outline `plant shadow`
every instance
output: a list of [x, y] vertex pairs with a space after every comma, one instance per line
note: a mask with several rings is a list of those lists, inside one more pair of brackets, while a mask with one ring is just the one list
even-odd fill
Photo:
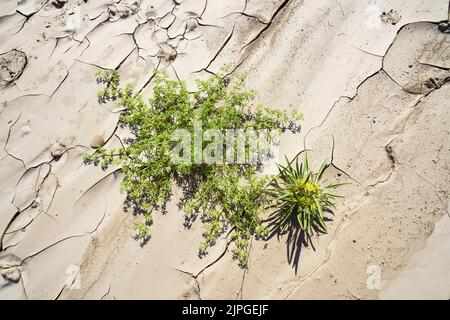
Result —
[[[316, 250], [313, 242], [313, 238], [307, 234], [304, 230], [301, 229], [297, 220], [294, 215], [287, 221], [284, 229], [281, 228], [279, 218], [273, 213], [266, 222], [268, 223], [269, 233], [267, 240], [269, 240], [276, 236], [279, 241], [284, 236], [286, 240], [286, 254], [288, 262], [294, 270], [296, 276], [297, 274], [301, 255], [304, 249], [310, 246], [314, 251]], [[315, 234], [319, 236], [327, 233], [314, 226], [313, 227]], [[325, 223], [333, 220], [330, 218], [324, 218]]]

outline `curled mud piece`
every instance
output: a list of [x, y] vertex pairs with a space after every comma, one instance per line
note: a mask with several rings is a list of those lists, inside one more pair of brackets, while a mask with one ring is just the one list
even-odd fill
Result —
[[160, 45], [161, 47], [160, 52], [159, 50], [158, 57], [159, 57], [164, 61], [168, 63], [172, 62], [175, 60], [177, 56], [177, 52], [175, 47], [165, 42]]
[[199, 26], [198, 21], [195, 19], [189, 19], [188, 21], [187, 19], [186, 25], [186, 29], [188, 32], [193, 31]]
[[0, 267], [2, 270], [18, 266], [22, 263], [22, 260], [13, 254], [8, 254], [4, 255], [0, 255]]
[[109, 20], [114, 21], [116, 21], [122, 18], [126, 18], [137, 13], [139, 9], [139, 4], [138, 2], [134, 2], [131, 4], [114, 4], [108, 7], [109, 16]]
[[430, 78], [424, 81], [419, 81], [413, 80], [406, 84], [403, 88], [406, 92], [413, 94], [427, 94], [432, 91], [440, 88], [444, 84], [450, 80], [450, 76], [445, 78]]
[[21, 51], [15, 49], [0, 55], [0, 89], [5, 87], [19, 78], [23, 71], [27, 63], [27, 58], [25, 53]]
[[18, 283], [20, 279], [21, 275], [19, 269], [14, 267], [10, 267], [10, 268], [1, 269], [0, 271], [0, 275], [8, 282]]

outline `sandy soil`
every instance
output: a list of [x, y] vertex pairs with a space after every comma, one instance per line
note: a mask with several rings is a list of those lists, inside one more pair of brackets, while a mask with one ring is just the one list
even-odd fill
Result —
[[[113, 1], [109, 0], [4, 0], [0, 8], [0, 162], [0, 299], [214, 299], [304, 299], [319, 298], [342, 299], [450, 298], [450, 235], [450, 136], [450, 47], [449, 4], [447, 0], [338, 1], [288, 0], [176, 0]], [[175, 198], [166, 215], [156, 215], [150, 243], [142, 247], [133, 238], [132, 224], [139, 218], [123, 211], [123, 196], [119, 191], [121, 172], [114, 167], [105, 171], [83, 164], [82, 155], [102, 139], [108, 147], [117, 146], [123, 133], [117, 126], [119, 111], [114, 104], [99, 105], [95, 72], [100, 69], [118, 69], [123, 80], [148, 97], [151, 93], [153, 68], [166, 69], [172, 77], [192, 83], [218, 71], [225, 63], [236, 66], [231, 72], [246, 72], [248, 86], [258, 90], [260, 102], [283, 109], [298, 108], [305, 116], [301, 134], [282, 137], [281, 152], [291, 158], [304, 149], [310, 149], [310, 157], [316, 164], [328, 156], [333, 165], [327, 172], [331, 179], [352, 183], [341, 190], [346, 197], [338, 203], [328, 234], [315, 237], [307, 247], [296, 234], [279, 235], [266, 242], [252, 240], [249, 269], [240, 269], [232, 258], [230, 241], [225, 236], [202, 260], [196, 255], [202, 227], [198, 222], [186, 231]]]

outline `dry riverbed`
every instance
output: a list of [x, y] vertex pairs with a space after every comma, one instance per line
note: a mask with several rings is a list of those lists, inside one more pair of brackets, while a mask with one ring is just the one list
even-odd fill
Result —
[[[176, 0], [113, 1], [109, 0], [3, 0], [0, 10], [0, 178], [0, 299], [173, 299], [239, 299], [244, 298], [297, 299], [322, 298], [341, 299], [450, 298], [449, 218], [450, 182], [450, 36], [448, 0], [337, 1], [327, 0]], [[165, 216], [156, 214], [150, 242], [143, 246], [133, 239], [133, 223], [139, 218], [123, 211], [124, 196], [119, 192], [121, 173], [115, 167], [105, 171], [83, 164], [83, 154], [102, 142], [108, 147], [119, 146], [122, 133], [117, 124], [120, 110], [112, 103], [98, 104], [95, 72], [100, 69], [117, 69], [123, 81], [148, 98], [152, 92], [152, 69], [166, 70], [170, 77], [187, 81], [190, 85], [219, 71], [224, 64], [233, 65], [231, 73], [246, 72], [248, 86], [259, 91], [258, 99], [265, 104], [285, 110], [296, 108], [304, 114], [301, 133], [282, 137], [280, 152], [290, 158], [307, 148], [315, 168], [325, 157], [333, 161], [326, 175], [341, 182], [350, 182], [340, 191], [346, 198], [339, 200], [327, 234], [313, 238], [313, 245], [304, 246], [296, 235], [281, 235], [266, 241], [252, 240], [249, 269], [241, 269], [233, 259], [227, 237], [222, 238], [202, 260], [197, 255], [202, 231], [198, 221], [188, 231], [183, 225], [184, 218], [174, 200]]]

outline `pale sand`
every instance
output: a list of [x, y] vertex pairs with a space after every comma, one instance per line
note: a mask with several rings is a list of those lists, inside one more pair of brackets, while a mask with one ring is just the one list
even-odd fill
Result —
[[[112, 0], [67, 0], [60, 9], [57, 1], [8, 0], [0, 7], [0, 139], [4, 147], [0, 152], [0, 243], [0, 299], [63, 299], [168, 298], [175, 299], [242, 298], [305, 299], [450, 298], [448, 217], [450, 174], [449, 108], [450, 94], [450, 33], [438, 23], [448, 19], [448, 0], [347, 1], [217, 0], [153, 1], [122, 1], [111, 6]], [[119, 191], [121, 175], [114, 167], [105, 171], [83, 164], [82, 157], [94, 140], [104, 139], [107, 147], [117, 146], [124, 134], [117, 127], [119, 111], [113, 103], [98, 105], [95, 72], [100, 68], [118, 68], [123, 81], [150, 96], [152, 68], [158, 68], [189, 83], [218, 71], [223, 64], [238, 65], [237, 71], [248, 74], [248, 86], [259, 90], [258, 101], [283, 109], [296, 108], [305, 114], [301, 134], [283, 137], [280, 152], [290, 158], [307, 148], [315, 165], [333, 155], [333, 166], [326, 174], [334, 180], [353, 183], [340, 190], [347, 197], [339, 202], [327, 234], [313, 239], [314, 250], [283, 234], [266, 242], [252, 240], [249, 269], [238, 268], [226, 236], [201, 260], [196, 254], [202, 231], [198, 220], [189, 231], [183, 227], [183, 218], [174, 198], [166, 215], [156, 214], [150, 242], [141, 248], [133, 238], [132, 224], [139, 219], [122, 211], [123, 197]], [[367, 288], [368, 266], [380, 267], [381, 290]]]

